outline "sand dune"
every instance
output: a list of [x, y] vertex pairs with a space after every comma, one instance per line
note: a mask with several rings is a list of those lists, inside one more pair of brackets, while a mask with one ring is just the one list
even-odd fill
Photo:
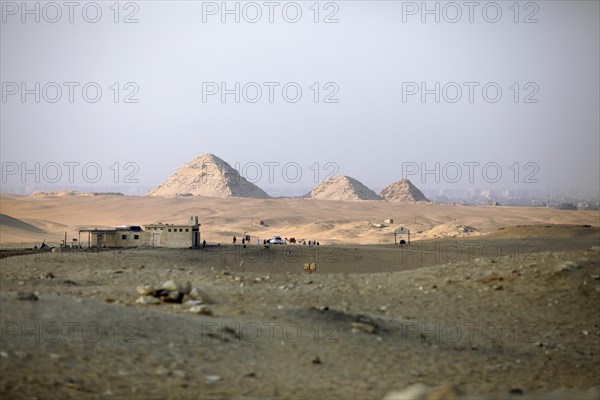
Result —
[[[185, 222], [190, 215], [198, 215], [202, 226], [202, 236], [209, 242], [229, 242], [233, 233], [251, 235], [253, 241], [278, 235], [327, 243], [362, 243], [366, 244], [393, 243], [393, 230], [402, 225], [409, 227], [415, 240], [439, 237], [469, 237], [497, 231], [499, 228], [520, 225], [553, 224], [591, 225], [600, 226], [599, 211], [565, 211], [547, 208], [511, 207], [480, 207], [455, 205], [413, 204], [378, 201], [365, 201], [355, 202], [296, 198], [282, 199], [251, 199], [241, 198], [219, 199], [204, 197], [171, 198], [127, 196], [101, 196], [83, 197], [77, 196], [34, 198], [15, 195], [1, 195], [2, 213], [26, 222], [39, 221], [45, 232], [17, 229], [3, 222], [1, 243], [11, 243], [26, 240], [37, 241], [41, 238], [58, 241], [68, 232], [69, 237], [77, 237], [77, 230], [92, 227], [107, 227], [125, 224], [140, 225], [158, 222], [172, 223]], [[395, 223], [378, 228], [371, 224], [382, 224], [385, 218], [393, 218]], [[464, 226], [475, 228], [468, 232], [463, 231]], [[258, 220], [265, 220], [266, 226], [259, 225]]]
[[47, 236], [47, 232], [39, 227], [5, 214], [0, 214], [0, 243], [11, 242], [18, 242], [36, 240], [42, 239]]

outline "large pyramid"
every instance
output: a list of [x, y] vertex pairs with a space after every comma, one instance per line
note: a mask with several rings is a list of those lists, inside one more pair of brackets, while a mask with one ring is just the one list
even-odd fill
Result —
[[199, 156], [187, 163], [164, 182], [150, 191], [147, 195], [170, 197], [190, 195], [220, 198], [240, 197], [251, 198], [269, 198], [268, 194], [254, 184], [249, 182], [226, 162], [212, 154], [207, 153]]
[[347, 176], [335, 176], [323, 182], [316, 187], [304, 197], [319, 199], [336, 200], [381, 200], [381, 197], [357, 180]]
[[401, 202], [429, 202], [422, 192], [407, 179], [402, 179], [402, 180], [394, 182], [389, 185], [381, 191], [380, 196], [385, 200]]

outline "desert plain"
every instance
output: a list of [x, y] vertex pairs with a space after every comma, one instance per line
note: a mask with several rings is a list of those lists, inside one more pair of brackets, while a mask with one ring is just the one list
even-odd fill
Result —
[[[599, 398], [600, 371], [600, 212], [526, 207], [494, 207], [305, 199], [214, 199], [206, 197], [81, 196], [31, 197], [1, 194], [0, 325], [0, 392], [3, 398], [199, 398], [550, 398]], [[79, 249], [57, 252], [27, 250], [43, 241], [54, 246], [64, 238], [77, 238], [79, 229], [155, 223], [182, 223], [191, 215], [198, 215], [206, 248], [192, 250], [151, 248], [87, 250]], [[319, 241], [319, 246], [288, 245], [265, 247], [253, 242], [276, 235]], [[395, 246], [393, 231], [402, 225], [411, 229], [411, 245]], [[170, 285], [182, 297], [170, 300], [155, 293]], [[250, 246], [231, 245], [232, 236], [251, 235]], [[302, 266], [315, 262], [318, 271], [308, 274]]]

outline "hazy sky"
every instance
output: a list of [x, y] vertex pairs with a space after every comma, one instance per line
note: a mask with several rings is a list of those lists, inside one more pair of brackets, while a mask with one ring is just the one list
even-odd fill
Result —
[[[40, 184], [68, 185], [68, 170], [73, 167], [75, 185], [93, 181], [98, 167], [103, 173], [97, 185], [134, 184], [123, 180], [129, 172], [143, 186], [156, 186], [193, 157], [208, 151], [235, 165], [260, 187], [310, 187], [332, 172], [351, 176], [374, 188], [381, 188], [416, 167], [434, 170], [439, 162], [439, 184], [434, 174], [408, 176], [418, 187], [471, 187], [582, 190], [597, 194], [599, 187], [600, 122], [599, 1], [578, 1], [498, 2], [426, 2], [426, 7], [434, 13], [423, 13], [423, 2], [379, 1], [311, 2], [226, 2], [231, 14], [223, 13], [223, 2], [169, 1], [106, 2], [75, 2], [71, 9], [63, 3], [27, 2], [28, 14], [20, 2], [2, 2], [1, 46], [1, 149], [3, 185], [35, 184], [35, 174], [20, 175], [23, 166], [32, 169], [40, 162]], [[88, 164], [86, 180], [82, 176], [82, 166]], [[269, 183], [269, 163], [275, 173]], [[115, 181], [116, 162], [121, 173]], [[476, 181], [469, 182], [470, 167]], [[57, 179], [57, 164], [63, 174]], [[222, 89], [230, 90], [223, 100]]]

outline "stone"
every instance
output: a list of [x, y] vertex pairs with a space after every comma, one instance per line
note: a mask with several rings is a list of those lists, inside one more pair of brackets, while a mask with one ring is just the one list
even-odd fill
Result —
[[187, 375], [185, 371], [181, 370], [173, 370], [172, 373], [173, 376], [183, 379], [186, 379], [187, 377]]
[[427, 394], [430, 389], [425, 385], [421, 383], [417, 383], [399, 391], [395, 391], [389, 392], [383, 397], [383, 400], [412, 400], [425, 399]]
[[198, 305], [190, 308], [189, 311], [190, 312], [197, 314], [208, 315], [213, 315], [212, 310], [208, 307], [204, 305]]
[[178, 292], [180, 291], [169, 291], [165, 293], [164, 291], [160, 293], [160, 300], [164, 302], [171, 303], [182, 303], [183, 298], [185, 294]]
[[206, 375], [205, 377], [208, 382], [210, 383], [214, 383], [218, 382], [222, 379], [221, 376], [217, 375]]
[[196, 288], [191, 289], [191, 290], [188, 294], [189, 299], [200, 301], [205, 304], [214, 304], [214, 302], [206, 292], [205, 292], [201, 289], [196, 287]]
[[319, 357], [317, 356], [316, 356], [311, 360], [312, 364], [322, 364], [322, 363]]
[[152, 296], [140, 296], [136, 301], [137, 304], [142, 304], [146, 305], [155, 304], [159, 304], [160, 302], [161, 301], [157, 298]]
[[140, 294], [143, 296], [153, 296], [157, 289], [149, 285], [144, 285], [142, 286], [137, 286], [136, 290], [138, 294]]
[[181, 285], [179, 290], [178, 291], [184, 294], [189, 294], [192, 288], [191, 285], [192, 284], [188, 281], [185, 282], [185, 283]]
[[372, 325], [366, 323], [360, 322], [352, 322], [351, 326], [353, 330], [360, 330], [369, 333], [375, 333], [375, 327]]
[[172, 280], [168, 280], [161, 285], [161, 288], [171, 292], [178, 291], [179, 291], [180, 287], [176, 282]]
[[421, 383], [416, 383], [400, 391], [395, 391], [387, 393], [384, 397], [384, 400], [450, 400], [459, 398], [460, 393], [457, 387], [453, 385], [444, 385], [433, 388]]
[[431, 390], [427, 396], [427, 400], [450, 400], [459, 398], [460, 393], [455, 385], [442, 385]]

